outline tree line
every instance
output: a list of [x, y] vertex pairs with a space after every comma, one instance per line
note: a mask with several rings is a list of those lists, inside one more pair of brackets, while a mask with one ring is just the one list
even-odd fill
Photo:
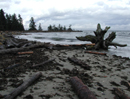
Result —
[[48, 31], [55, 31], [53, 32], [57, 31], [55, 32], [59, 31], [61, 32], [64, 31], [72, 31], [71, 26], [70, 24], [68, 30], [65, 25], [64, 27], [59, 24], [57, 27], [54, 25], [53, 26], [51, 25], [48, 26]]
[[[23, 24], [23, 20], [20, 14], [19, 14], [17, 19], [17, 15], [14, 13], [13, 15], [5, 13], [2, 8], [0, 11], [0, 31], [24, 31], [25, 30]], [[48, 29], [48, 31], [54, 32], [61, 31], [59, 32], [66, 31], [74, 31], [71, 29], [71, 25], [70, 24], [68, 28], [65, 27], [67, 26], [62, 26], [59, 24], [58, 26], [54, 25], [49, 25], [47, 29]], [[40, 22], [37, 30], [36, 27], [35, 22], [33, 17], [32, 16], [30, 20], [29, 29], [28, 30], [32, 31], [36, 30], [40, 31], [44, 31], [43, 30], [41, 26], [41, 24]]]
[[8, 14], [3, 11], [3, 9], [1, 9], [0, 12], [0, 31], [24, 31], [23, 20], [20, 14], [18, 15], [18, 19], [16, 15], [17, 14], [10, 15], [12, 14]]
[[[74, 31], [71, 29], [71, 25], [69, 25], [69, 29], [68, 27], [67, 29], [65, 25], [64, 27], [59, 24], [58, 26], [54, 25], [49, 25], [48, 27], [48, 31], [52, 32], [56, 32], [60, 31], [58, 32], [67, 31]], [[36, 27], [35, 22], [33, 17], [31, 17], [29, 26], [29, 30], [37, 30]], [[43, 30], [41, 26], [41, 22], [38, 27], [38, 31], [42, 31]]]

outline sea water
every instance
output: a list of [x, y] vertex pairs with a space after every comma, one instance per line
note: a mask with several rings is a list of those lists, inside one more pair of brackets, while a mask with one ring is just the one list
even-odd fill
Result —
[[[25, 39], [27, 39], [31, 41], [47, 42], [49, 42], [53, 44], [64, 44], [62, 45], [69, 44], [85, 44], [90, 43], [92, 42], [85, 41], [81, 41], [76, 39], [76, 35], [77, 37], [79, 36], [94, 35], [93, 31], [84, 31], [82, 32], [47, 32], [45, 33], [41, 32], [37, 32], [27, 33], [24, 35], [16, 35], [16, 38]], [[115, 55], [125, 57], [130, 57], [130, 31], [115, 31], [116, 33], [116, 37], [113, 42], [115, 42], [121, 44], [127, 44], [127, 46], [125, 47], [118, 47], [117, 45], [117, 48], [112, 46], [110, 46], [109, 50], [106, 52], [111, 55]], [[105, 34], [105, 38], [109, 36], [108, 35], [113, 31], [109, 31]]]

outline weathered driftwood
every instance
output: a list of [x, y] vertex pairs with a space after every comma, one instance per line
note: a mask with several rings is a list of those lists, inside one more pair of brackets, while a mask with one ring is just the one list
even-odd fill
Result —
[[79, 40], [84, 41], [89, 41], [93, 43], [97, 42], [96, 41], [96, 37], [92, 35], [88, 35], [84, 37], [80, 36], [82, 37], [75, 37]]
[[10, 48], [13, 47], [18, 46], [17, 43], [13, 42], [12, 38], [10, 38], [5, 41], [6, 48]]
[[40, 72], [37, 73], [31, 77], [31, 78], [24, 82], [24, 83], [14, 90], [8, 95], [3, 99], [13, 99], [19, 94], [22, 92], [30, 85], [43, 74]]
[[86, 85], [77, 77], [72, 77], [70, 80], [75, 91], [79, 97], [81, 99], [97, 99], [93, 93], [91, 92], [87, 86], [88, 85]]
[[31, 67], [37, 67], [45, 64], [51, 62], [55, 60], [56, 59], [52, 59], [45, 61], [39, 64], [34, 65]]
[[82, 67], [82, 68], [90, 70], [91, 67], [84, 62], [74, 57], [70, 58], [69, 56], [68, 59], [69, 60], [74, 63]]
[[130, 97], [127, 96], [122, 90], [118, 88], [114, 88], [114, 92], [116, 96], [115, 97], [114, 99], [130, 99]]
[[97, 29], [98, 30], [94, 31], [95, 36], [93, 35], [89, 35], [82, 37], [83, 36], [79, 37], [75, 37], [78, 39], [82, 41], [89, 41], [93, 43], [95, 43], [95, 49], [108, 49], [109, 46], [114, 46], [117, 47], [115, 46], [124, 47], [128, 45], [124, 44], [120, 44], [112, 42], [116, 37], [116, 33], [114, 32], [113, 32], [110, 34], [109, 35], [104, 41], [104, 36], [106, 33], [110, 28], [111, 27], [106, 27], [103, 31], [101, 28], [100, 24], [97, 25]]
[[106, 55], [106, 53], [97, 52], [91, 51], [85, 51], [85, 53], [97, 54], [100, 55]]
[[13, 69], [12, 68], [20, 66], [22, 64], [15, 64], [13, 65], [8, 67], [3, 70]]
[[25, 52], [18, 52], [18, 54], [33, 54], [33, 51], [27, 51]]

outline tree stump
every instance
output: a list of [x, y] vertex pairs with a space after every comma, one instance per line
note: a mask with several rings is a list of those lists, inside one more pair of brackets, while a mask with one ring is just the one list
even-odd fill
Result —
[[128, 45], [124, 44], [120, 44], [112, 42], [116, 37], [116, 33], [114, 32], [113, 32], [110, 34], [109, 35], [105, 40], [104, 37], [107, 32], [107, 31], [111, 28], [106, 26], [104, 30], [101, 29], [101, 25], [99, 24], [97, 25], [97, 29], [98, 30], [94, 31], [95, 36], [93, 35], [89, 35], [82, 37], [84, 36], [79, 37], [75, 37], [79, 40], [84, 41], [89, 41], [93, 43], [95, 43], [95, 47], [93, 47], [97, 50], [100, 49], [104, 49], [108, 50], [108, 47], [110, 46], [114, 46], [117, 47], [115, 46], [124, 47]]

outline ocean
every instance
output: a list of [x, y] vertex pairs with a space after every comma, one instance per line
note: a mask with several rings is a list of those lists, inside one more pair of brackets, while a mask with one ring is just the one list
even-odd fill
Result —
[[[45, 33], [41, 32], [24, 33], [27, 35], [17, 35], [14, 37], [21, 39], [27, 39], [31, 41], [47, 42], [49, 42], [53, 44], [85, 44], [90, 43], [92, 42], [84, 41], [80, 41], [76, 39], [76, 36], [94, 35], [93, 31], [91, 30], [87, 31], [79, 32], [49, 32]], [[115, 31], [116, 33], [116, 37], [113, 42], [115, 42], [121, 44], [127, 44], [127, 46], [125, 47], [119, 47], [116, 48], [112, 46], [111, 45], [108, 51], [103, 51], [101, 52], [105, 52], [110, 55], [115, 55], [125, 57], [129, 57], [130, 59], [130, 31]], [[105, 38], [109, 35], [112, 31], [108, 31], [105, 35]]]

